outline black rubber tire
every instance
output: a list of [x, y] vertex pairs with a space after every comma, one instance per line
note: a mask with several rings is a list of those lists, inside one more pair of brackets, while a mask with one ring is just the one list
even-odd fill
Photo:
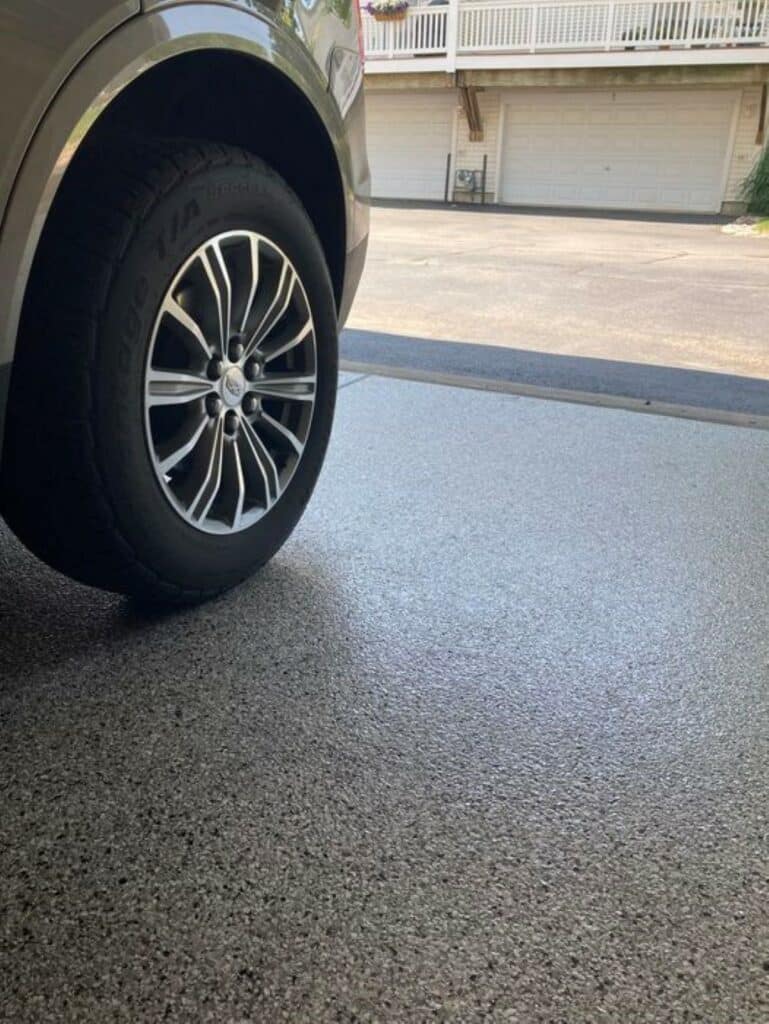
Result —
[[[275, 554], [298, 522], [321, 469], [333, 418], [337, 373], [337, 325], [333, 293], [322, 248], [301, 202], [275, 172], [246, 151], [210, 143], [166, 140], [136, 143], [92, 154], [82, 172], [90, 174], [91, 188], [64, 190], [36, 259], [32, 287], [26, 301], [12, 377], [0, 487], [3, 515], [24, 544], [52, 567], [87, 584], [157, 602], [186, 603], [210, 597], [242, 581]], [[206, 534], [187, 524], [169, 505], [155, 476], [146, 446], [142, 411], [143, 375], [155, 314], [173, 276], [187, 256], [213, 234], [237, 228], [255, 230], [274, 240], [292, 261], [304, 285], [315, 321], [318, 377], [315, 411], [304, 454], [286, 490], [271, 511], [249, 529], [229, 535]]]

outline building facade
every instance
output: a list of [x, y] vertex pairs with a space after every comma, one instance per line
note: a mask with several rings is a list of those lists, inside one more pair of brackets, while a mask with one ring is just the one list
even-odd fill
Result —
[[742, 184], [766, 142], [769, 69], [769, 0], [482, 0], [417, 1], [400, 21], [378, 21], [364, 14], [369, 145], [374, 197], [386, 198], [482, 201], [519, 205], [709, 213], [742, 211]]

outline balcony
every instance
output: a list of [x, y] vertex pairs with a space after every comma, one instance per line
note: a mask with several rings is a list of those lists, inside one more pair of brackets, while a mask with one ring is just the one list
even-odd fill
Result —
[[368, 13], [363, 14], [364, 39], [368, 73], [395, 71], [448, 71], [484, 67], [572, 67], [608, 64], [646, 64], [743, 63], [769, 60], [769, 0], [576, 0], [520, 2], [513, 0], [416, 0], [401, 21], [378, 21]]

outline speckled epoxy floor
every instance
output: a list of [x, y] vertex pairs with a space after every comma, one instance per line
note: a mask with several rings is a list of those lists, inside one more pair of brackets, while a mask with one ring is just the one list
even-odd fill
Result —
[[369, 378], [344, 387], [328, 466], [307, 516], [290, 544], [262, 576], [215, 604], [158, 618], [54, 576], [3, 535], [0, 550], [0, 1019], [13, 1023], [66, 1021], [315, 1022], [335, 1021], [688, 1022], [763, 1024], [769, 1019], [769, 629], [769, 435], [735, 428]]

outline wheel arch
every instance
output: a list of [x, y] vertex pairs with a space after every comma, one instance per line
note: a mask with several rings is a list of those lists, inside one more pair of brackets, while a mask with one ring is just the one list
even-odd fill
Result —
[[[34, 269], [34, 257], [65, 176], [77, 173], [78, 157], [105, 132], [120, 130], [168, 131], [168, 120], [180, 96], [187, 96], [178, 134], [193, 134], [197, 125], [216, 141], [235, 143], [253, 150], [285, 177], [306, 205], [326, 252], [336, 298], [339, 303], [343, 286], [349, 212], [346, 184], [350, 176], [350, 157], [340, 116], [317, 66], [292, 33], [277, 23], [247, 11], [210, 4], [179, 5], [134, 19], [115, 31], [76, 68], [51, 105], [30, 146], [16, 180], [0, 234], [0, 366], [12, 363], [24, 300]], [[233, 119], [216, 117], [217, 99], [237, 96], [247, 112], [258, 99], [267, 122], [243, 117], [243, 138], [233, 132]], [[287, 143], [288, 133], [276, 131], [282, 124], [303, 130], [301, 152]], [[307, 144], [317, 147], [312, 161], [307, 161]], [[5, 417], [0, 416], [0, 451]], [[5, 395], [0, 394], [0, 411], [5, 408]], [[259, 145], [258, 130], [266, 126]], [[165, 89], [173, 78], [174, 92]]]

